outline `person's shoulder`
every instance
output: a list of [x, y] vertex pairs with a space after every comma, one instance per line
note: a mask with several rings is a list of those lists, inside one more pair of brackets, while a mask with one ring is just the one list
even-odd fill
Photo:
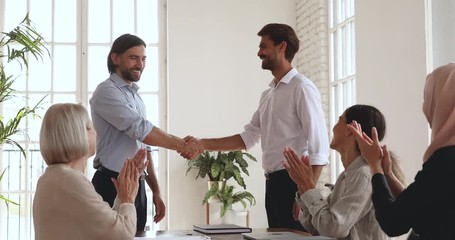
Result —
[[369, 165], [363, 157], [359, 157], [351, 163], [346, 171], [347, 172], [349, 172], [349, 175], [355, 177], [364, 177], [368, 179], [372, 178], [371, 177], [371, 173]]
[[73, 169], [69, 166], [65, 164], [55, 164], [48, 167], [43, 175], [39, 178], [39, 185], [48, 189], [53, 189], [56, 191], [61, 191], [67, 189], [75, 189], [86, 188], [87, 183], [88, 181], [82, 173], [78, 171]]
[[314, 83], [314, 82], [304, 75], [300, 73], [298, 73], [291, 79], [290, 83], [303, 88], [312, 88], [317, 89], [315, 84]]

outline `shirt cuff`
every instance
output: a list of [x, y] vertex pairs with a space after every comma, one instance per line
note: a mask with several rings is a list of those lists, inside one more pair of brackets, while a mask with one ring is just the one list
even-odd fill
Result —
[[315, 189], [310, 189], [305, 192], [305, 193], [301, 195], [301, 198], [308, 209], [311, 205], [317, 205], [316, 203], [323, 201], [324, 201], [323, 197], [321, 193], [318, 189], [314, 188]]
[[311, 154], [310, 156], [309, 154], [309, 159], [310, 165], [327, 165], [329, 161], [328, 160], [329, 156], [325, 154]]

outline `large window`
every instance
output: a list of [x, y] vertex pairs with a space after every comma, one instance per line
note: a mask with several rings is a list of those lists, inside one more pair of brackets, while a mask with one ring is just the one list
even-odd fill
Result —
[[[329, 23], [330, 45], [330, 122], [331, 129], [337, 122], [339, 117], [344, 111], [348, 107], [356, 103], [355, 60], [355, 37], [354, 0], [329, 0], [329, 13], [330, 19]], [[332, 149], [331, 160], [332, 165], [331, 174], [331, 179], [336, 179], [339, 174], [344, 170], [339, 155]]]
[[[42, 116], [48, 107], [55, 103], [66, 102], [81, 103], [89, 108], [88, 102], [97, 85], [109, 76], [107, 68], [107, 54], [114, 39], [125, 33], [136, 34], [147, 43], [147, 65], [139, 83], [141, 96], [146, 104], [148, 119], [158, 126], [164, 122], [164, 79], [165, 75], [164, 66], [165, 51], [164, 46], [164, 3], [160, 0], [0, 0], [1, 12], [0, 31], [8, 31], [20, 23], [28, 11], [31, 19], [48, 44], [50, 56], [41, 61], [30, 60], [28, 73], [24, 72], [21, 67], [12, 63], [5, 64], [7, 73], [18, 76], [14, 86], [18, 93], [17, 103], [0, 106], [1, 114], [6, 118], [11, 118], [24, 103], [34, 105], [44, 97], [44, 102], [39, 113]], [[0, 184], [0, 192], [7, 197], [19, 203], [20, 207], [12, 205], [8, 208], [0, 201], [0, 239], [33, 239], [32, 202], [37, 180], [47, 167], [39, 152], [39, 132], [41, 120], [31, 118], [20, 127], [28, 130], [28, 136], [17, 135], [15, 139], [25, 147], [27, 158], [22, 157], [17, 149], [4, 144], [0, 158], [0, 170], [7, 168], [4, 178]], [[92, 159], [88, 159], [86, 175], [90, 180], [93, 174]], [[153, 228], [157, 228], [152, 223], [152, 207], [149, 208], [150, 221], [146, 224]], [[158, 151], [154, 151], [155, 167], [159, 167]]]

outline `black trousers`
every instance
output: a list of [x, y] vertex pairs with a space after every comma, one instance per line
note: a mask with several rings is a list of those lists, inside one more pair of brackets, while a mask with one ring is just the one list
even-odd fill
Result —
[[293, 205], [295, 201], [295, 194], [297, 190], [297, 186], [296, 185], [289, 176], [287, 171], [285, 169], [270, 173], [266, 174], [266, 185], [265, 202], [268, 222], [269, 228], [288, 228], [302, 231], [306, 231], [305, 230], [299, 221], [294, 220], [292, 213]]
[[[95, 173], [92, 179], [92, 183], [95, 189], [102, 197], [104, 201], [108, 203], [112, 207], [117, 194], [115, 187], [110, 178], [117, 178], [118, 173], [107, 169], [102, 167], [101, 169], [99, 168]], [[137, 232], [141, 232], [144, 231], [147, 220], [147, 199], [145, 189], [145, 185], [144, 180], [139, 180], [139, 188], [138, 193], [135, 200], [135, 204], [137, 216]]]

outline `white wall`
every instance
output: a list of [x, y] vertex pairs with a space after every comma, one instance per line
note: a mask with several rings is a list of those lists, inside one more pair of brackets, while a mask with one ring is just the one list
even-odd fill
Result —
[[[426, 74], [426, 57], [425, 16], [424, 1], [406, 0], [397, 1], [393, 0], [370, 1], [358, 0], [356, 4], [356, 27], [357, 91], [358, 103], [370, 104], [376, 106], [385, 114], [388, 128], [385, 140], [391, 150], [397, 153], [408, 183], [412, 182], [417, 171], [421, 169], [423, 154], [428, 144], [428, 129], [426, 121], [421, 109], [423, 101], [423, 90]], [[405, 235], [399, 238], [405, 240]]]
[[393, 0], [370, 1], [358, 0], [356, 4], [356, 25], [357, 89], [358, 103], [371, 104], [378, 107], [386, 116], [388, 129], [385, 141], [398, 156], [405, 173], [408, 182], [412, 181], [417, 171], [421, 169], [423, 153], [426, 149], [428, 144], [428, 132], [427, 123], [421, 109], [423, 101], [423, 90], [426, 74], [425, 12], [424, 1], [406, 0], [397, 1]]
[[[295, 26], [295, 0], [225, 0], [221, 1], [203, 0], [168, 0], [168, 111], [168, 132], [182, 137], [188, 134], [198, 137], [218, 137], [232, 135], [241, 132], [250, 119], [257, 106], [261, 92], [265, 89], [272, 78], [270, 72], [261, 69], [259, 59], [256, 55], [260, 38], [256, 35], [260, 28], [269, 22], [280, 22]], [[206, 180], [194, 180], [194, 174], [184, 175], [186, 169], [185, 162], [176, 152], [169, 152], [168, 172], [169, 176], [168, 189], [168, 221], [169, 229], [190, 229], [195, 223], [205, 223], [205, 208], [201, 205], [203, 196], [206, 190]], [[263, 228], [267, 226], [264, 204], [264, 181], [262, 168], [260, 147], [256, 146], [250, 153], [258, 158], [258, 163], [251, 163], [250, 177], [246, 179], [247, 189], [257, 198], [257, 205], [250, 209], [250, 227]]]

